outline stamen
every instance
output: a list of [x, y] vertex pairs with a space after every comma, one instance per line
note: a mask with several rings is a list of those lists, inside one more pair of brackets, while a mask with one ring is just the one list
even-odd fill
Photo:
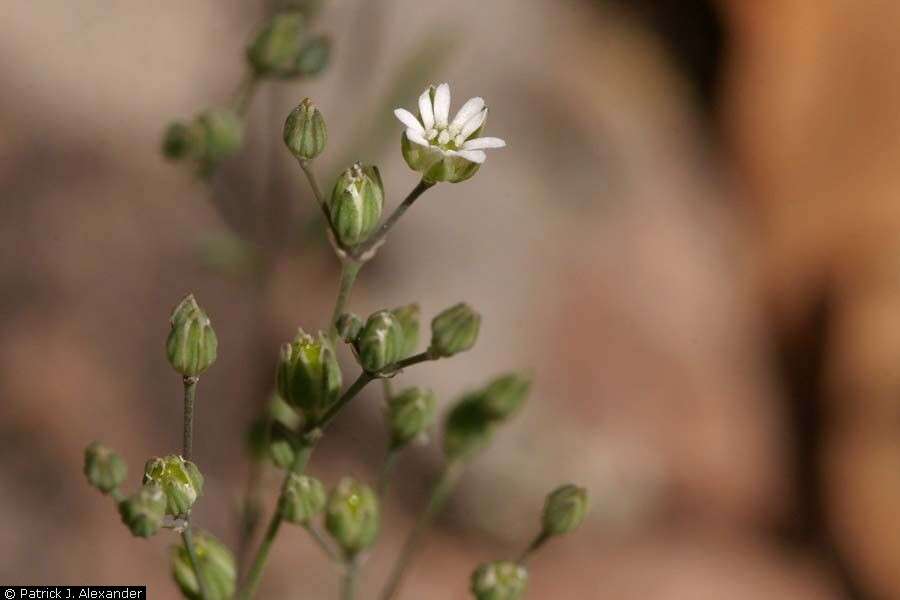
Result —
[[447, 130], [442, 130], [439, 135], [437, 140], [440, 145], [446, 145], [450, 140], [450, 135]]

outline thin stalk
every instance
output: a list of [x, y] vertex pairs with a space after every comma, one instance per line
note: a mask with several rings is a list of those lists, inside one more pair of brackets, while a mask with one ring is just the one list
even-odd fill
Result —
[[383, 504], [387, 489], [393, 469], [396, 464], [399, 454], [399, 450], [391, 446], [388, 451], [380, 469], [377, 487], [377, 491], [379, 499]]
[[422, 179], [380, 227], [380, 228], [374, 233], [364, 242], [351, 249], [350, 253], [356, 260], [363, 260], [370, 251], [381, 243], [389, 231], [418, 198], [427, 190], [436, 184], [433, 182], [428, 182]]
[[380, 596], [380, 600], [393, 600], [397, 596], [404, 577], [415, 556], [419, 555], [425, 535], [434, 519], [443, 508], [456, 486], [463, 471], [464, 464], [460, 462], [452, 462], [445, 465], [440, 477], [433, 488], [427, 505], [424, 511], [420, 514], [395, 563], [388, 580]]
[[528, 559], [552, 537], [544, 531], [541, 531], [521, 554], [518, 558], [516, 562], [524, 566]]
[[427, 350], [420, 353], [406, 358], [388, 366], [383, 371], [383, 373], [393, 374], [407, 367], [424, 362], [437, 359], [431, 355], [430, 351]]
[[232, 100], [232, 109], [240, 116], [244, 116], [248, 111], [259, 81], [255, 74], [251, 71], [248, 71], [236, 90]]
[[332, 315], [329, 328], [329, 335], [333, 344], [336, 340], [337, 336], [337, 322], [339, 318], [344, 311], [349, 300], [350, 294], [362, 264], [355, 260], [349, 258], [342, 261], [342, 266], [339, 291]]
[[322, 532], [314, 522], [310, 522], [304, 526], [315, 542], [325, 553], [332, 561], [339, 562], [341, 559], [337, 551], [330, 544]]
[[[198, 377], [187, 376], [183, 377], [184, 395], [183, 443], [182, 455], [185, 460], [192, 460], [193, 452], [193, 432], [194, 410]], [[181, 536], [193, 570], [196, 576], [200, 597], [204, 600], [208, 598], [205, 579], [199, 566], [193, 542], [190, 519], [190, 511], [184, 516], [186, 524]]]
[[334, 231], [331, 223], [330, 212], [326, 203], [325, 198], [314, 172], [312, 169], [312, 161], [305, 159], [298, 159], [298, 163], [306, 176], [315, 198], [323, 213], [327, 226]]
[[342, 588], [342, 600], [353, 600], [355, 596], [358, 585], [359, 567], [359, 563], [356, 557], [346, 559], [346, 566]]

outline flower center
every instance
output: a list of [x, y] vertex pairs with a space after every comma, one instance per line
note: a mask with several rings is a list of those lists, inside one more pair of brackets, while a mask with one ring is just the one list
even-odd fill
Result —
[[458, 126], [437, 126], [425, 131], [425, 137], [432, 145], [443, 150], [459, 150], [465, 141]]

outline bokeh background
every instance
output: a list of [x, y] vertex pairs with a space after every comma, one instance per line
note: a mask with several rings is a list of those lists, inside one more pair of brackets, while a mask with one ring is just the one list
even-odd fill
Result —
[[[160, 156], [160, 137], [168, 122], [226, 102], [243, 74], [243, 48], [277, 2], [41, 0], [3, 3], [0, 13], [3, 89], [0, 114], [0, 583], [148, 584], [153, 598], [176, 598], [164, 552], [176, 537], [131, 538], [108, 500], [87, 487], [81, 473], [82, 448], [99, 438], [127, 457], [134, 487], [145, 457], [171, 452], [180, 445], [180, 380], [170, 372], [163, 351], [170, 308], [191, 290], [212, 316], [220, 341], [220, 360], [201, 380], [195, 453], [208, 483], [194, 518], [232, 546], [238, 537], [236, 516], [248, 473], [243, 434], [271, 390], [277, 347], [301, 326], [312, 330], [328, 319], [339, 267], [324, 239], [304, 180], [279, 139], [284, 116], [304, 96], [314, 97], [329, 121], [329, 149], [316, 166], [327, 188], [338, 170], [354, 159], [379, 163], [392, 205], [417, 181], [400, 157], [393, 106], [412, 106], [425, 84], [449, 80], [456, 108], [468, 96], [484, 95], [492, 109], [488, 132], [508, 140], [471, 182], [432, 189], [403, 220], [355, 288], [350, 307], [360, 314], [418, 299], [426, 318], [464, 298], [485, 316], [480, 343], [467, 355], [409, 370], [401, 379], [434, 386], [444, 405], [498, 371], [531, 366], [537, 381], [528, 410], [499, 434], [491, 450], [473, 464], [407, 582], [403, 599], [464, 599], [470, 571], [479, 561], [515, 555], [533, 534], [545, 491], [572, 479], [591, 488], [595, 510], [581, 533], [549, 545], [533, 563], [530, 599], [900, 599], [900, 78], [900, 4], [891, 0], [458, 0], [454, 2], [335, 0], [326, 3], [314, 27], [334, 38], [333, 62], [314, 80], [266, 85], [252, 102], [246, 147], [208, 183]], [[375, 386], [340, 418], [316, 455], [311, 471], [330, 484], [346, 473], [372, 480], [384, 450], [380, 394]], [[363, 585], [377, 590], [441, 463], [435, 444], [406, 453], [386, 511], [384, 536], [366, 567]], [[260, 597], [335, 598], [338, 575], [299, 528], [287, 528], [277, 543]], [[266, 507], [273, 502], [280, 477], [271, 469], [263, 479]]]

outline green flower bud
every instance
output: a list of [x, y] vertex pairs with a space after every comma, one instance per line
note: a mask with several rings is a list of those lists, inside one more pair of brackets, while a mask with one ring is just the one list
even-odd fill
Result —
[[181, 160], [187, 158], [197, 158], [202, 156], [204, 148], [204, 132], [195, 124], [189, 125], [181, 121], [170, 123], [164, 135], [162, 149], [164, 156], [172, 160]]
[[339, 318], [336, 324], [337, 331], [340, 338], [346, 343], [354, 343], [358, 337], [363, 327], [363, 322], [355, 313], [344, 313]]
[[202, 576], [207, 597], [201, 596], [196, 573], [193, 568], [189, 555], [183, 545], [172, 546], [171, 561], [172, 575], [183, 594], [189, 600], [230, 600], [235, 593], [237, 572], [234, 559], [228, 548], [210, 534], [205, 532], [196, 532], [192, 539], [198, 568]]
[[547, 496], [544, 507], [542, 519], [543, 532], [550, 535], [560, 535], [572, 532], [580, 526], [588, 511], [588, 495], [586, 489], [568, 483], [556, 489]]
[[453, 355], [470, 349], [476, 342], [480, 328], [481, 316], [465, 303], [460, 303], [447, 309], [434, 318], [431, 325], [432, 331], [432, 338], [429, 351], [434, 357], [449, 357]]
[[[455, 183], [466, 181], [475, 175], [482, 165], [472, 162], [457, 156], [445, 156], [428, 148], [411, 142], [404, 132], [401, 136], [401, 151], [404, 158], [410, 168], [423, 174], [423, 179], [432, 183], [446, 182]], [[476, 132], [472, 137], [478, 137]]]
[[299, 53], [293, 69], [295, 74], [304, 77], [311, 77], [319, 74], [326, 68], [329, 62], [331, 51], [331, 43], [329, 38], [323, 34], [312, 38], [304, 44]]
[[384, 310], [371, 314], [356, 341], [356, 346], [361, 366], [368, 372], [378, 372], [399, 360], [405, 345], [405, 337], [401, 322], [389, 311]]
[[202, 492], [203, 478], [195, 464], [177, 455], [170, 455], [163, 458], [152, 458], [146, 462], [143, 480], [144, 486], [158, 486], [164, 494], [167, 502], [166, 513], [176, 517], [184, 515], [188, 512]]
[[293, 343], [283, 345], [277, 373], [277, 388], [282, 398], [291, 406], [301, 411], [307, 422], [316, 422], [339, 398], [342, 382], [341, 371], [331, 345], [326, 336], [320, 331], [317, 340], [300, 330]]
[[197, 377], [215, 362], [217, 354], [217, 339], [209, 318], [196, 302], [192, 294], [188, 294], [175, 308], [170, 317], [171, 328], [166, 345], [168, 360], [175, 370], [185, 376]]
[[523, 598], [527, 587], [528, 575], [526, 568], [519, 564], [508, 561], [497, 561], [481, 565], [473, 574], [471, 580], [471, 590], [476, 600], [518, 600]]
[[239, 116], [228, 108], [214, 108], [206, 111], [197, 118], [197, 125], [203, 136], [203, 151], [202, 158], [208, 164], [216, 164], [236, 154], [243, 142], [243, 122]]
[[350, 478], [343, 478], [330, 495], [326, 509], [326, 528], [348, 556], [352, 556], [365, 549], [373, 543], [379, 530], [379, 506], [377, 496], [369, 487]]
[[344, 171], [335, 184], [330, 198], [329, 213], [338, 241], [345, 247], [353, 246], [365, 241], [378, 225], [382, 213], [383, 203], [383, 186], [379, 170], [374, 166], [363, 166], [357, 163]]
[[283, 139], [288, 148], [297, 159], [311, 160], [315, 158], [324, 151], [327, 140], [327, 131], [325, 122], [319, 109], [312, 103], [310, 99], [306, 98], [287, 116], [283, 131]]
[[122, 521], [129, 529], [134, 536], [147, 538], [155, 534], [162, 526], [166, 512], [166, 497], [163, 491], [157, 486], [144, 486], [131, 496], [119, 503], [118, 507]]
[[269, 455], [273, 463], [278, 467], [284, 469], [289, 468], [294, 462], [296, 454], [299, 450], [299, 442], [297, 432], [289, 429], [281, 423], [273, 420], [270, 424], [268, 446]]
[[292, 75], [301, 50], [301, 37], [304, 29], [305, 19], [301, 13], [294, 11], [285, 11], [277, 14], [259, 31], [254, 40], [247, 49], [247, 58], [252, 68], [258, 76], [267, 76], [280, 78]]
[[308, 476], [291, 473], [279, 499], [279, 511], [283, 518], [292, 523], [304, 525], [308, 524], [324, 510], [327, 500], [327, 495], [323, 485], [318, 479]]
[[492, 380], [483, 391], [483, 400], [485, 412], [494, 420], [503, 420], [513, 415], [522, 405], [530, 389], [531, 383], [530, 376], [519, 373], [510, 373]]
[[91, 485], [105, 494], [109, 493], [118, 488], [125, 480], [127, 473], [127, 467], [125, 461], [115, 452], [98, 442], [94, 442], [86, 447], [84, 457], [84, 473]]
[[405, 306], [396, 308], [391, 311], [400, 323], [404, 333], [404, 341], [403, 348], [400, 353], [400, 359], [407, 358], [415, 353], [419, 342], [420, 320], [420, 307], [416, 302]]
[[493, 421], [485, 410], [483, 399], [481, 392], [474, 392], [463, 397], [449, 412], [444, 422], [444, 451], [448, 461], [468, 460], [488, 445], [492, 438], [494, 430]]
[[405, 445], [428, 429], [433, 424], [436, 414], [436, 395], [430, 390], [419, 387], [412, 387], [403, 391], [388, 400], [387, 416], [391, 437], [391, 447], [396, 449]]

